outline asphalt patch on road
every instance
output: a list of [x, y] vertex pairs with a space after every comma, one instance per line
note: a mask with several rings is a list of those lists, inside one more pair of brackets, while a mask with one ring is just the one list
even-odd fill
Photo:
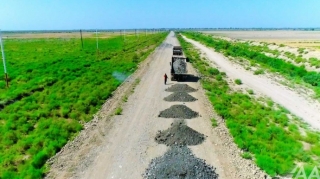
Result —
[[168, 150], [163, 156], [153, 159], [149, 165], [149, 167], [143, 176], [146, 179], [182, 179], [180, 178], [187, 179], [193, 179], [197, 178], [206, 179], [217, 179], [218, 175], [215, 170], [212, 166], [206, 164], [204, 160], [197, 158], [193, 155], [191, 151], [188, 147], [184, 146], [185, 147], [173, 147]]
[[165, 101], [174, 102], [172, 101], [187, 102], [192, 102], [197, 100], [197, 99], [190, 95], [186, 92], [175, 92], [164, 98]]
[[186, 84], [177, 84], [173, 85], [165, 90], [165, 91], [172, 92], [193, 92], [197, 91], [197, 90], [193, 88]]
[[194, 118], [199, 116], [198, 112], [196, 112], [187, 107], [188, 106], [182, 105], [174, 105], [169, 108], [162, 111], [160, 113], [158, 116], [158, 117], [169, 118], [189, 119]]
[[160, 144], [164, 144], [168, 146], [179, 146], [196, 145], [201, 144], [205, 139], [205, 135], [202, 134], [198, 132], [187, 126], [183, 120], [177, 120], [172, 123], [170, 128], [166, 130], [158, 132], [155, 138], [156, 142]]

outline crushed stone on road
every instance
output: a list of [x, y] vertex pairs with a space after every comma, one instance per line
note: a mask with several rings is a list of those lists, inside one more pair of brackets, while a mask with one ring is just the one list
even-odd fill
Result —
[[156, 142], [160, 144], [164, 144], [168, 146], [177, 146], [196, 145], [201, 144], [205, 139], [204, 135], [198, 132], [187, 126], [183, 120], [177, 120], [172, 123], [170, 128], [166, 130], [158, 132], [155, 138]]
[[165, 90], [165, 91], [170, 92], [193, 92], [197, 91], [197, 90], [193, 88], [186, 84], [177, 84], [173, 85]]
[[182, 105], [174, 105], [169, 108], [162, 111], [160, 113], [158, 116], [158, 117], [169, 118], [189, 119], [194, 118], [199, 116], [198, 112], [196, 112], [187, 107], [188, 106]]
[[180, 178], [189, 179], [193, 179], [197, 178], [206, 179], [214, 179], [218, 178], [218, 174], [215, 172], [215, 168], [211, 166], [206, 164], [204, 160], [197, 158], [194, 155], [188, 147], [184, 146], [185, 147], [173, 147], [168, 150], [163, 156], [153, 159], [149, 165], [149, 167], [143, 176], [146, 179], [182, 179]]
[[190, 95], [186, 92], [175, 92], [164, 98], [165, 101], [170, 101], [170, 102], [174, 101], [185, 102], [192, 102], [197, 100], [197, 99]]

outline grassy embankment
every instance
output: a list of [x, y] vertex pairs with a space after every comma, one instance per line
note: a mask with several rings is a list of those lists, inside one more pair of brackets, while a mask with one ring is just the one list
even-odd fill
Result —
[[311, 71], [307, 71], [304, 66], [297, 66], [278, 58], [269, 57], [261, 52], [261, 49], [252, 48], [249, 44], [237, 42], [230, 42], [226, 40], [215, 38], [211, 36], [195, 32], [186, 32], [183, 34], [190, 38], [196, 40], [204, 44], [209, 47], [213, 47], [216, 51], [222, 53], [226, 56], [229, 56], [239, 58], [244, 58], [250, 61], [251, 65], [258, 64], [264, 68], [268, 69], [272, 72], [278, 72], [286, 78], [298, 83], [303, 83], [312, 89], [313, 89], [316, 95], [315, 97], [320, 98], [320, 73], [315, 72]]
[[[6, 40], [4, 44], [8, 65], [8, 70], [10, 77], [10, 89], [6, 88], [3, 80], [0, 81], [0, 178], [41, 178], [47, 170], [45, 161], [56, 153], [83, 128], [81, 123], [89, 121], [105, 101], [127, 76], [135, 71], [139, 62], [143, 61], [166, 37], [167, 33], [161, 33], [152, 35], [136, 37], [131, 36], [124, 39], [119, 36], [111, 38], [99, 39], [100, 56], [96, 54], [96, 38], [84, 38], [84, 48], [81, 49], [80, 39], [24, 39]], [[1, 67], [0, 74], [4, 74]]]
[[[225, 78], [225, 73], [221, 72], [214, 68], [210, 67], [206, 60], [200, 57], [200, 53], [182, 38], [178, 37], [181, 44], [185, 52], [193, 66], [198, 69], [202, 76], [201, 81], [202, 85], [207, 92], [207, 95], [213, 106], [215, 111], [226, 121], [226, 124], [238, 147], [244, 151], [242, 156], [247, 159], [251, 159], [255, 161], [258, 166], [272, 176], [279, 175], [285, 175], [293, 169], [297, 162], [306, 166], [306, 171], [309, 175], [314, 166], [320, 165], [320, 144], [319, 133], [305, 129], [306, 134], [302, 135], [299, 130], [303, 130], [299, 125], [299, 119], [294, 118], [290, 120], [288, 111], [270, 101], [261, 101], [251, 96], [252, 92], [245, 94], [231, 90]], [[214, 119], [212, 122], [213, 126], [217, 125]]]

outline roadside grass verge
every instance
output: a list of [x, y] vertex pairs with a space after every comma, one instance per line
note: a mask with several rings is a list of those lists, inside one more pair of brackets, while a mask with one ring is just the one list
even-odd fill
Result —
[[[263, 170], [271, 176], [281, 175], [285, 175], [291, 172], [294, 167], [297, 163], [307, 166], [319, 166], [320, 146], [320, 137], [319, 133], [300, 126], [300, 120], [291, 116], [287, 110], [277, 105], [272, 104], [266, 100], [258, 100], [251, 96], [240, 92], [234, 92], [229, 88], [228, 83], [225, 79], [225, 74], [217, 69], [211, 67], [205, 60], [201, 59], [200, 54], [191, 44], [186, 42], [181, 36], [178, 36], [179, 41], [191, 63], [202, 74], [201, 82], [214, 109], [225, 121], [230, 133], [233, 137], [234, 141], [240, 149], [244, 152], [242, 157], [251, 159]], [[301, 131], [307, 131], [305, 135], [301, 135]], [[304, 145], [309, 145], [311, 148], [304, 148]], [[213, 126], [216, 125], [213, 119]], [[310, 175], [310, 171], [307, 175]]]
[[7, 58], [10, 81], [10, 87], [8, 90], [1, 79], [0, 86], [0, 178], [42, 178], [49, 168], [44, 163], [56, 153], [83, 128], [82, 124], [92, 119], [94, 114], [98, 111], [103, 103], [111, 96], [113, 91], [131, 74], [137, 69], [139, 63], [145, 59], [166, 37], [168, 33], [160, 33], [137, 38], [133, 36], [124, 39], [119, 36], [99, 40], [99, 56], [96, 51], [96, 42], [94, 38], [84, 38], [84, 46], [82, 50], [80, 40], [71, 38], [67, 39], [9, 39], [4, 41]]
[[[270, 57], [266, 55], [259, 49], [252, 48], [248, 43], [230, 42], [229, 41], [217, 38], [197, 32], [183, 32], [187, 37], [200, 42], [204, 44], [209, 47], [213, 47], [216, 51], [222, 53], [226, 56], [245, 58], [246, 59], [253, 63], [258, 63], [263, 67], [270, 70], [272, 72], [277, 72], [285, 77], [294, 81], [304, 82], [309, 87], [314, 90], [315, 94], [316, 94], [315, 98], [320, 98], [320, 73], [312, 71], [307, 71], [304, 66], [297, 66], [287, 62], [281, 59], [277, 58]], [[255, 74], [261, 74], [263, 71], [256, 71]]]

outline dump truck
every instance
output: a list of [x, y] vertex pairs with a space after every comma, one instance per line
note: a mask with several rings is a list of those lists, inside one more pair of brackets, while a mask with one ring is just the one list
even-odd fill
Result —
[[187, 58], [182, 55], [173, 55], [170, 63], [171, 69], [171, 81], [177, 80], [177, 81], [181, 80], [185, 78], [187, 74]]
[[174, 46], [173, 49], [173, 55], [183, 55], [182, 47], [180, 46]]

